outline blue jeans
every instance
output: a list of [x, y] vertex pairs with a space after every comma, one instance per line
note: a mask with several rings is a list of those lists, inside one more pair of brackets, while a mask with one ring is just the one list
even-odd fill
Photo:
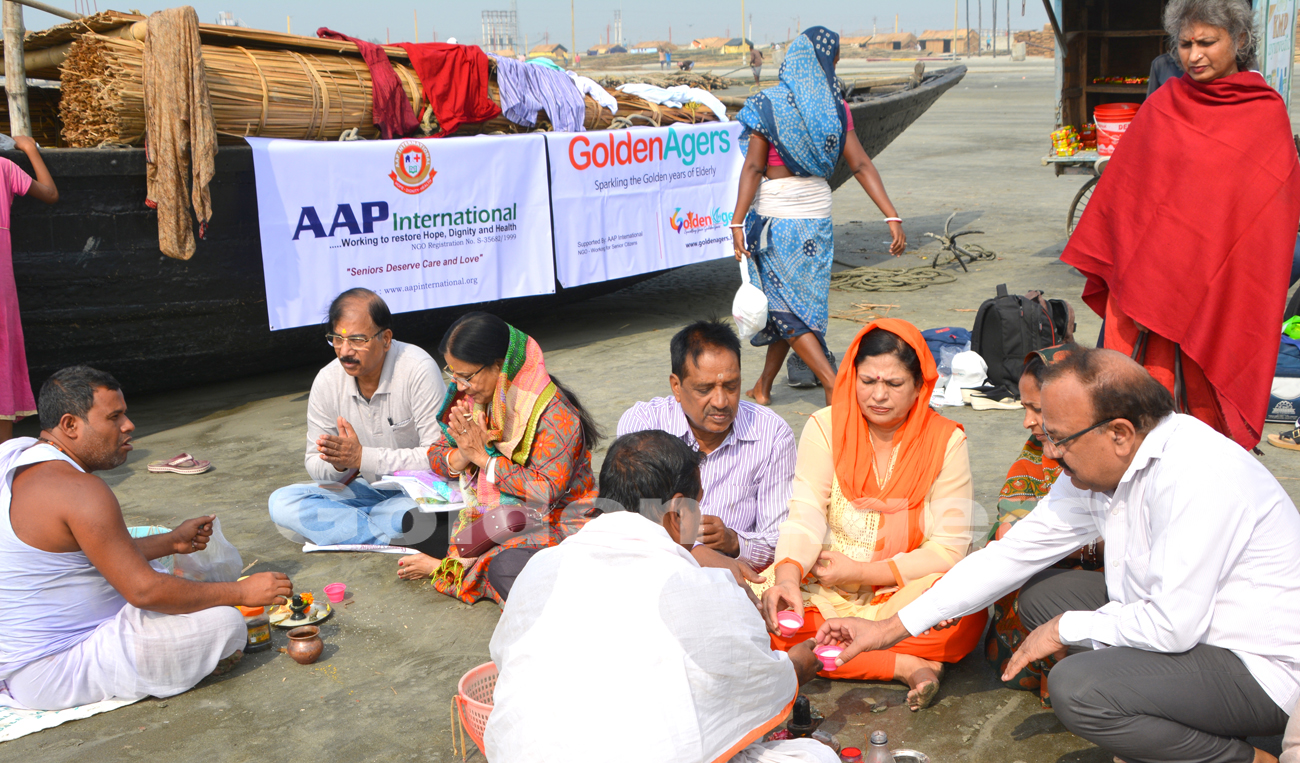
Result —
[[417, 503], [401, 491], [374, 490], [363, 478], [358, 478], [337, 492], [316, 483], [297, 484], [278, 489], [269, 497], [269, 510], [272, 521], [278, 526], [299, 534], [316, 545], [359, 544], [389, 544], [392, 538], [402, 536], [402, 520], [406, 513], [417, 508]]

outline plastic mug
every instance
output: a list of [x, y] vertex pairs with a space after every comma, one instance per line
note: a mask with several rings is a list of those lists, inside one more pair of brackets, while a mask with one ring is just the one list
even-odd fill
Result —
[[777, 616], [777, 622], [779, 633], [783, 638], [790, 638], [804, 625], [804, 618], [798, 613], [792, 610], [780, 611]]
[[822, 645], [814, 648], [814, 652], [821, 661], [824, 669], [829, 672], [837, 669], [836, 660], [843, 651], [843, 647], [835, 645]]
[[339, 603], [344, 599], [346, 592], [346, 585], [343, 583], [332, 583], [324, 587], [324, 591], [331, 603]]

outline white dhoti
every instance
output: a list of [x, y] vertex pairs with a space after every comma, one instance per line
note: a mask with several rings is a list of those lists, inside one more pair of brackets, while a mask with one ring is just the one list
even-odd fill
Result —
[[127, 604], [112, 618], [102, 623], [88, 638], [67, 649], [24, 666], [4, 682], [9, 694], [0, 691], [0, 704], [39, 710], [60, 710], [113, 698], [135, 700], [146, 696], [167, 697], [187, 691], [212, 672], [220, 660], [245, 647], [248, 632], [242, 614], [234, 607], [216, 607], [185, 615], [168, 615], [142, 610]]
[[840, 757], [829, 747], [810, 738], [773, 741], [765, 743], [755, 743], [743, 749], [732, 758], [729, 763], [839, 763]]

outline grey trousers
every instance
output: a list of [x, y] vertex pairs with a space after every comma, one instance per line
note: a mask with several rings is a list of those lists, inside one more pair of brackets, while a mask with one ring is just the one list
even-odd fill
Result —
[[490, 584], [501, 596], [503, 600], [508, 600], [510, 591], [515, 581], [533, 555], [543, 549], [528, 547], [503, 550], [494, 556], [488, 566], [487, 577]]
[[[1129, 763], [1166, 761], [1217, 763], [1251, 763], [1255, 749], [1244, 741], [1245, 736], [1269, 736], [1283, 733], [1288, 717], [1259, 685], [1237, 656], [1225, 649], [1202, 644], [1178, 655], [1121, 647], [1087, 650], [1068, 656], [1049, 671], [1048, 678], [1053, 710], [1067, 729]], [[1103, 572], [1051, 569], [1034, 576], [1021, 591], [1018, 602], [1020, 616], [1025, 626], [1032, 629], [1069, 610], [1096, 610], [1108, 602]]]

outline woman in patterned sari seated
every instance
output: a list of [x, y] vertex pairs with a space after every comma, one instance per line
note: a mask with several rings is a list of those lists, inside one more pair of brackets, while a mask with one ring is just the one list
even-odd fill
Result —
[[[835, 382], [833, 403], [812, 416], [801, 436], [788, 521], [781, 525], [775, 564], [766, 574], [773, 585], [763, 593], [763, 607], [774, 647], [788, 651], [802, 683], [814, 677], [904, 681], [909, 685], [908, 704], [913, 711], [928, 706], [937, 695], [943, 664], [960, 660], [977, 646], [987, 616], [983, 612], [962, 618], [878, 652], [864, 652], [833, 671], [821, 670], [810, 641], [823, 621], [840, 616], [884, 620], [915, 599], [967, 554], [971, 540], [972, 485], [966, 438], [960, 426], [932, 411], [927, 405], [939, 374], [918, 329], [906, 321], [884, 318], [866, 326], [850, 347]], [[804, 625], [789, 639], [779, 636], [776, 614], [789, 608], [803, 614]]]
[[503, 605], [515, 578], [534, 553], [559, 542], [582, 527], [588, 519], [596, 494], [590, 452], [600, 436], [597, 426], [573, 394], [547, 373], [541, 349], [532, 338], [495, 316], [476, 311], [461, 317], [449, 328], [438, 350], [448, 366], [449, 392], [439, 417], [442, 433], [429, 450], [430, 466], [437, 476], [460, 485], [466, 504], [452, 530], [452, 537], [468, 537], [486, 512], [498, 506], [522, 506], [533, 520], [529, 530], [504, 540], [476, 558], [460, 558], [454, 544], [443, 561], [420, 553], [400, 560], [398, 576], [410, 580], [431, 578], [437, 591], [469, 603], [489, 598]]
[[[1041, 412], [1041, 380], [1046, 366], [1064, 357], [1077, 348], [1075, 344], [1064, 344], [1029, 353], [1019, 383], [1021, 402], [1025, 410], [1024, 427], [1031, 433], [1018, 458], [1011, 466], [999, 496], [997, 520], [989, 534], [990, 542], [1002, 538], [1017, 521], [1027, 516], [1048, 493], [1062, 470], [1060, 464], [1044, 454], [1040, 438], [1043, 434]], [[1030, 632], [1020, 622], [1017, 604], [1019, 590], [998, 601], [992, 608], [993, 627], [988, 630], [985, 639], [985, 656], [998, 675], [1002, 675], [1012, 655]], [[1046, 660], [1041, 663], [1032, 663], [1003, 684], [1008, 688], [1039, 692], [1043, 707], [1051, 708], [1045, 677], [1052, 661]], [[1067, 569], [1099, 570], [1101, 565], [1103, 541], [1081, 549], [1055, 565]]]

